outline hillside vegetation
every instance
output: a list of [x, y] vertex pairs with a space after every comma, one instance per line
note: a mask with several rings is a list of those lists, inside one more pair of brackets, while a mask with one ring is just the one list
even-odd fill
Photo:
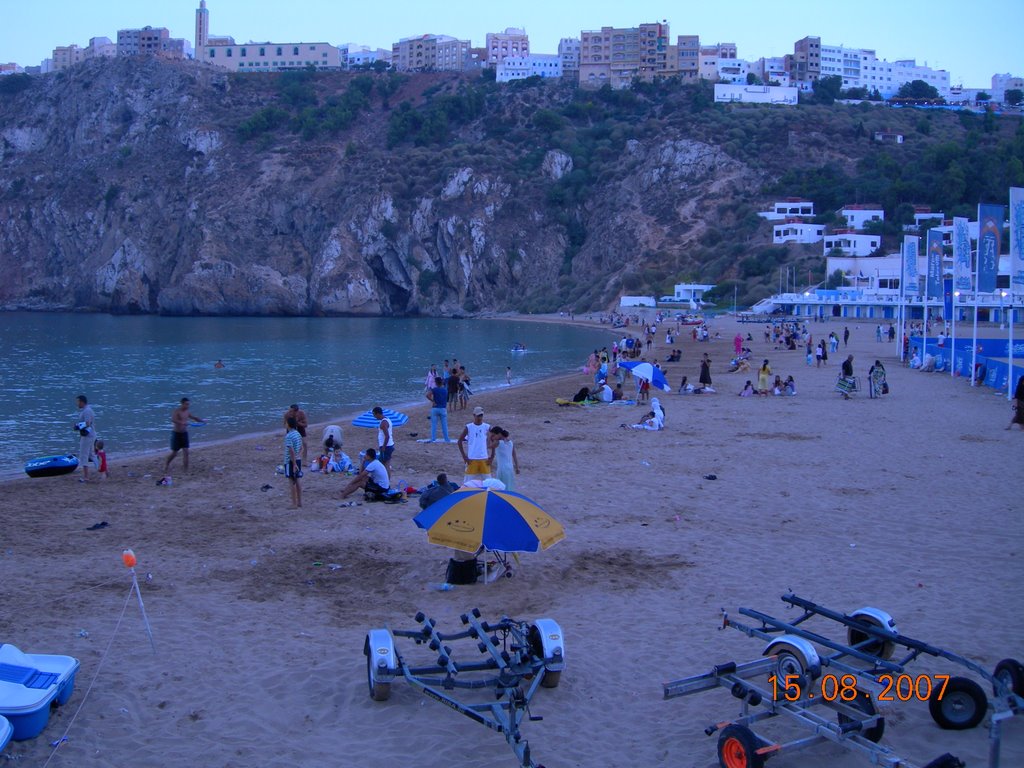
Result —
[[[714, 282], [731, 303], [734, 285], [744, 305], [773, 291], [783, 266], [816, 283], [826, 276], [821, 246], [771, 246], [771, 226], [755, 213], [786, 196], [813, 200], [824, 223], [845, 203], [880, 203], [886, 211], [883, 250], [894, 250], [915, 205], [971, 217], [979, 201], [1005, 202], [1008, 186], [1024, 186], [1024, 130], [1019, 119], [983, 114], [895, 109], [875, 104], [781, 107], [713, 104], [711, 86], [669, 82], [622, 91], [587, 91], [539, 80], [500, 85], [481, 75], [310, 72], [231, 76], [198, 62], [92, 61], [50, 77], [0, 79], [0, 257], [7, 279], [0, 289], [2, 306], [186, 314], [467, 314], [488, 311], [589, 310], [612, 306], [621, 293], [662, 295], [677, 281]], [[906, 135], [903, 145], [879, 144], [870, 139], [879, 129]]]

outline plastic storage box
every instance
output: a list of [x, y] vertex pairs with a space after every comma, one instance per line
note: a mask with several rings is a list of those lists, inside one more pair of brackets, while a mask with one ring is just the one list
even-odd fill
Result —
[[10, 741], [13, 734], [13, 728], [7, 719], [1, 716], [0, 717], [0, 751], [2, 751]]
[[14, 740], [26, 740], [38, 736], [48, 723], [51, 705], [60, 705], [66, 703], [72, 694], [79, 661], [73, 657], [60, 655], [27, 654], [10, 644], [0, 644], [0, 715], [8, 721], [13, 730], [12, 736]]

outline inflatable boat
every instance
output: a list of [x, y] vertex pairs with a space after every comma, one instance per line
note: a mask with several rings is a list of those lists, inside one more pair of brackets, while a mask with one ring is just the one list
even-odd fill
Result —
[[79, 463], [76, 455], [60, 455], [39, 458], [28, 461], [25, 466], [25, 472], [31, 477], [50, 477], [68, 474], [74, 472], [78, 467]]

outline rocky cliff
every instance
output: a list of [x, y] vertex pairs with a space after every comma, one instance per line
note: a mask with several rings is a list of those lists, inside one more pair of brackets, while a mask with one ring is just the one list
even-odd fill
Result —
[[[110, 60], [86, 63], [52, 76], [30, 78], [0, 93], [0, 307], [178, 314], [463, 314], [483, 311], [585, 309], [609, 306], [623, 290], [664, 291], [682, 277], [713, 279], [731, 274], [743, 248], [709, 254], [706, 247], [734, 229], [748, 245], [767, 242], [749, 204], [773, 173], [703, 132], [688, 130], [686, 102], [667, 103], [614, 124], [590, 112], [571, 88], [488, 88], [469, 98], [467, 80], [434, 74], [405, 78], [327, 73], [292, 82], [280, 75], [229, 75], [196, 62]], [[778, 153], [802, 157], [814, 127], [789, 137]], [[456, 115], [460, 97], [475, 105], [468, 114]]]

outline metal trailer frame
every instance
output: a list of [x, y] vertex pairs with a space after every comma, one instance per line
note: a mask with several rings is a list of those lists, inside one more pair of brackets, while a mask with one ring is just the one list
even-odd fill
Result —
[[[973, 727], [989, 713], [989, 768], [1000, 768], [1001, 721], [1024, 712], [1024, 667], [1012, 659], [1005, 659], [992, 674], [966, 657], [898, 633], [892, 617], [879, 609], [867, 607], [849, 614], [837, 612], [788, 592], [780, 598], [790, 606], [802, 609], [802, 615], [788, 622], [751, 609], [739, 608], [740, 614], [760, 621], [760, 627], [750, 626], [730, 618], [724, 610], [722, 628], [732, 627], [751, 637], [769, 641], [763, 652], [766, 658], [744, 664], [729, 663], [715, 667], [712, 672], [664, 684], [665, 699], [725, 686], [743, 701], [743, 711], [736, 724], [742, 727], [778, 715], [788, 715], [815, 732], [814, 736], [775, 746], [751, 731], [749, 736], [756, 741], [754, 765], [781, 751], [795, 749], [829, 740], [864, 753], [873, 764], [905, 768], [914, 766], [879, 744], [885, 720], [876, 714], [872, 696], [883, 690], [879, 675], [903, 673], [906, 666], [923, 654], [941, 658], [970, 670], [992, 685], [994, 696], [989, 700], [982, 688], [969, 678], [948, 678], [961, 681], [949, 704], [941, 705], [934, 690], [928, 704], [933, 718], [939, 723], [945, 706], [969, 706], [970, 721], [942, 727], [961, 728]], [[778, 674], [794, 673], [802, 683], [797, 691], [810, 692], [807, 680], [816, 680], [824, 666], [855, 676], [857, 689], [864, 695], [851, 702], [816, 700], [802, 694], [799, 701], [774, 701], [772, 693], [748, 682], [747, 678], [767, 672]], [[838, 642], [800, 626], [816, 615], [843, 625], [847, 630], [847, 643]], [[815, 716], [808, 709], [821, 703], [838, 712], [838, 725]], [[959, 760], [945, 754], [925, 768], [959, 765]], [[896, 660], [891, 659], [897, 647], [904, 647], [908, 652]], [[705, 730], [709, 735], [729, 723], [718, 723]], [[763, 704], [767, 711], [751, 714], [750, 707]], [[820, 656], [813, 643], [833, 651]], [[978, 695], [985, 701], [985, 707], [978, 713]]]
[[[495, 623], [480, 620], [480, 611], [475, 608], [459, 617], [468, 630], [448, 633], [438, 631], [434, 620], [419, 611], [414, 617], [420, 628], [416, 630], [375, 629], [367, 633], [363, 651], [367, 658], [367, 677], [371, 699], [382, 700], [389, 698], [391, 681], [402, 678], [426, 696], [503, 735], [515, 754], [521, 768], [544, 768], [532, 760], [529, 743], [521, 737], [520, 725], [525, 715], [531, 722], [544, 719], [530, 714], [530, 702], [539, 687], [556, 688], [565, 665], [564, 641], [560, 627], [552, 619], [538, 619], [531, 623], [518, 621], [505, 616]], [[413, 667], [394, 647], [395, 637], [412, 639], [416, 645], [424, 644], [439, 654], [436, 663]], [[477, 649], [485, 658], [477, 662], [457, 663], [448, 642], [468, 638], [477, 640]], [[451, 691], [477, 689], [493, 689], [496, 703], [465, 703], [456, 699]]]

